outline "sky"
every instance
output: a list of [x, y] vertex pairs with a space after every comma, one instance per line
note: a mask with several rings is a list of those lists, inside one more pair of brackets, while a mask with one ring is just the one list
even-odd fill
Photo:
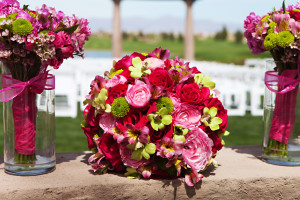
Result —
[[[282, 0], [197, 0], [193, 6], [193, 16], [195, 20], [209, 20], [223, 23], [228, 23], [243, 24], [244, 19], [248, 16], [250, 12], [254, 12], [259, 15], [263, 15], [275, 8], [280, 8], [282, 4]], [[143, 19], [155, 19], [167, 17], [185, 19], [186, 11], [186, 6], [183, 0], [166, 1], [162, 0], [157, 0], [153, 1], [149, 0], [121, 0], [121, 14], [122, 18], [128, 18], [137, 17]], [[54, 7], [68, 15], [76, 14], [77, 16], [87, 18], [87, 19], [91, 18], [112, 19], [113, 13], [113, 0], [32, 0], [19, 0], [20, 4], [29, 4], [33, 10], [36, 6], [40, 6], [44, 3], [49, 6]], [[295, 4], [299, 0], [286, 0], [286, 5]]]

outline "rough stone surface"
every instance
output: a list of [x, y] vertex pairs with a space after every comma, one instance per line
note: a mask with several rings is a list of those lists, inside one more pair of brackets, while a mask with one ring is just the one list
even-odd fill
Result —
[[287, 167], [268, 164], [260, 160], [260, 147], [256, 146], [240, 146], [236, 147], [225, 147], [219, 154], [216, 159], [220, 166], [216, 168], [210, 168], [206, 171], [204, 179], [193, 188], [185, 186], [184, 182], [180, 179], [170, 180], [131, 180], [126, 178], [122, 175], [111, 174], [99, 175], [94, 175], [87, 163], [88, 153], [79, 153], [57, 154], [57, 163], [56, 170], [48, 174], [36, 176], [24, 177], [9, 175], [4, 172], [3, 165], [3, 157], [0, 158], [0, 199], [64, 199], [79, 200], [102, 199], [134, 199], [138, 200], [155, 199], [240, 199], [300, 199], [300, 167]]

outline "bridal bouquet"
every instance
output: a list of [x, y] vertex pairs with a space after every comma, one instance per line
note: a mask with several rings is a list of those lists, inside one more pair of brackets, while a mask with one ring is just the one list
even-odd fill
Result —
[[269, 90], [276, 93], [275, 108], [273, 113], [271, 125], [269, 133], [269, 138], [268, 147], [270, 150], [269, 155], [274, 153], [285, 157], [289, 138], [292, 134], [295, 120], [295, 110], [297, 101], [297, 97], [300, 73], [299, 61], [300, 37], [300, 3], [286, 7], [284, 1], [281, 9], [272, 11], [263, 16], [259, 16], [252, 12], [246, 19], [244, 22], [245, 36], [247, 39], [247, 43], [253, 54], [259, 54], [266, 51], [270, 52], [276, 64], [276, 66], [273, 71], [267, 71], [265, 75], [265, 83]]
[[49, 90], [54, 89], [54, 77], [48, 73], [47, 67], [51, 66], [55, 69], [59, 68], [65, 58], [73, 58], [73, 55], [84, 56], [83, 50], [83, 46], [88, 37], [91, 33], [86, 19], [81, 19], [75, 16], [67, 16], [61, 11], [57, 11], [53, 8], [45, 5], [32, 11], [26, 4], [22, 8], [17, 0], [2, 0], [0, 3], [0, 60], [5, 68], [2, 72], [6, 72], [2, 77], [2, 82], [3, 90], [0, 91], [0, 101], [5, 102], [13, 100], [12, 109], [14, 121], [15, 137], [15, 160], [21, 162], [33, 162], [34, 158], [36, 125], [36, 117], [37, 113], [36, 102], [36, 94], [42, 93], [44, 89]]
[[84, 120], [81, 125], [88, 140], [88, 146], [94, 153], [88, 160], [95, 172], [102, 173], [109, 171], [126, 172], [125, 175], [131, 178], [137, 178], [141, 176], [145, 178], [156, 177], [168, 178], [185, 176], [186, 185], [192, 186], [203, 178], [202, 172], [211, 164], [216, 164], [214, 158], [223, 145], [222, 136], [229, 134], [226, 130], [228, 119], [227, 113], [218, 97], [218, 92], [215, 88], [215, 83], [211, 81], [210, 77], [198, 71], [196, 67], [191, 67], [181, 59], [168, 59], [170, 51], [158, 48], [148, 54], [134, 53], [114, 63], [113, 67], [110, 71], [105, 73], [105, 77], [97, 76], [91, 83], [91, 89], [84, 102], [87, 106], [84, 111]]

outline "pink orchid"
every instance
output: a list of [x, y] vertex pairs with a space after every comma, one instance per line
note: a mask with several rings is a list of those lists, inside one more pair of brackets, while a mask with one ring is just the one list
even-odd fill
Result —
[[110, 88], [114, 87], [120, 84], [124, 84], [128, 81], [127, 80], [124, 76], [117, 74], [118, 75], [114, 75], [111, 79], [109, 79], [106, 85], [107, 90], [109, 88]]

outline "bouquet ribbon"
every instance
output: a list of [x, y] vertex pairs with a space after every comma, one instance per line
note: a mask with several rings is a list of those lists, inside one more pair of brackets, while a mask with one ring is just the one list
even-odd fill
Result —
[[0, 100], [1, 102], [5, 102], [9, 101], [13, 99], [20, 94], [26, 89], [24, 88], [28, 88], [30, 92], [32, 92], [38, 94], [42, 93], [45, 90], [53, 90], [55, 87], [55, 78], [52, 74], [48, 74], [48, 71], [44, 72], [46, 73], [41, 73], [37, 76], [30, 79], [29, 81], [25, 82], [20, 81], [13, 78], [12, 78], [11, 74], [3, 74], [2, 77], [2, 85], [3, 89], [1, 90], [0, 91]]
[[277, 71], [267, 71], [265, 74], [265, 84], [267, 88], [271, 91], [276, 93], [275, 106], [273, 114], [272, 121], [270, 129], [269, 137], [287, 145], [289, 139], [292, 134], [295, 120], [295, 111], [296, 107], [298, 90], [300, 81], [300, 65], [299, 67], [300, 62], [298, 62], [298, 70], [294, 69], [285, 69], [280, 76]]
[[12, 107], [12, 111], [14, 122], [15, 145], [14, 147], [17, 153], [23, 155], [34, 155], [35, 148], [36, 146], [35, 142], [36, 126], [37, 108], [36, 103], [36, 94], [40, 94], [45, 90], [51, 90], [55, 88], [55, 77], [47, 72], [40, 73], [38, 76], [31, 78], [28, 82], [23, 82], [12, 78], [11, 74], [6, 74], [2, 75], [2, 84], [3, 88], [0, 92], [0, 101], [5, 102], [13, 100]]

